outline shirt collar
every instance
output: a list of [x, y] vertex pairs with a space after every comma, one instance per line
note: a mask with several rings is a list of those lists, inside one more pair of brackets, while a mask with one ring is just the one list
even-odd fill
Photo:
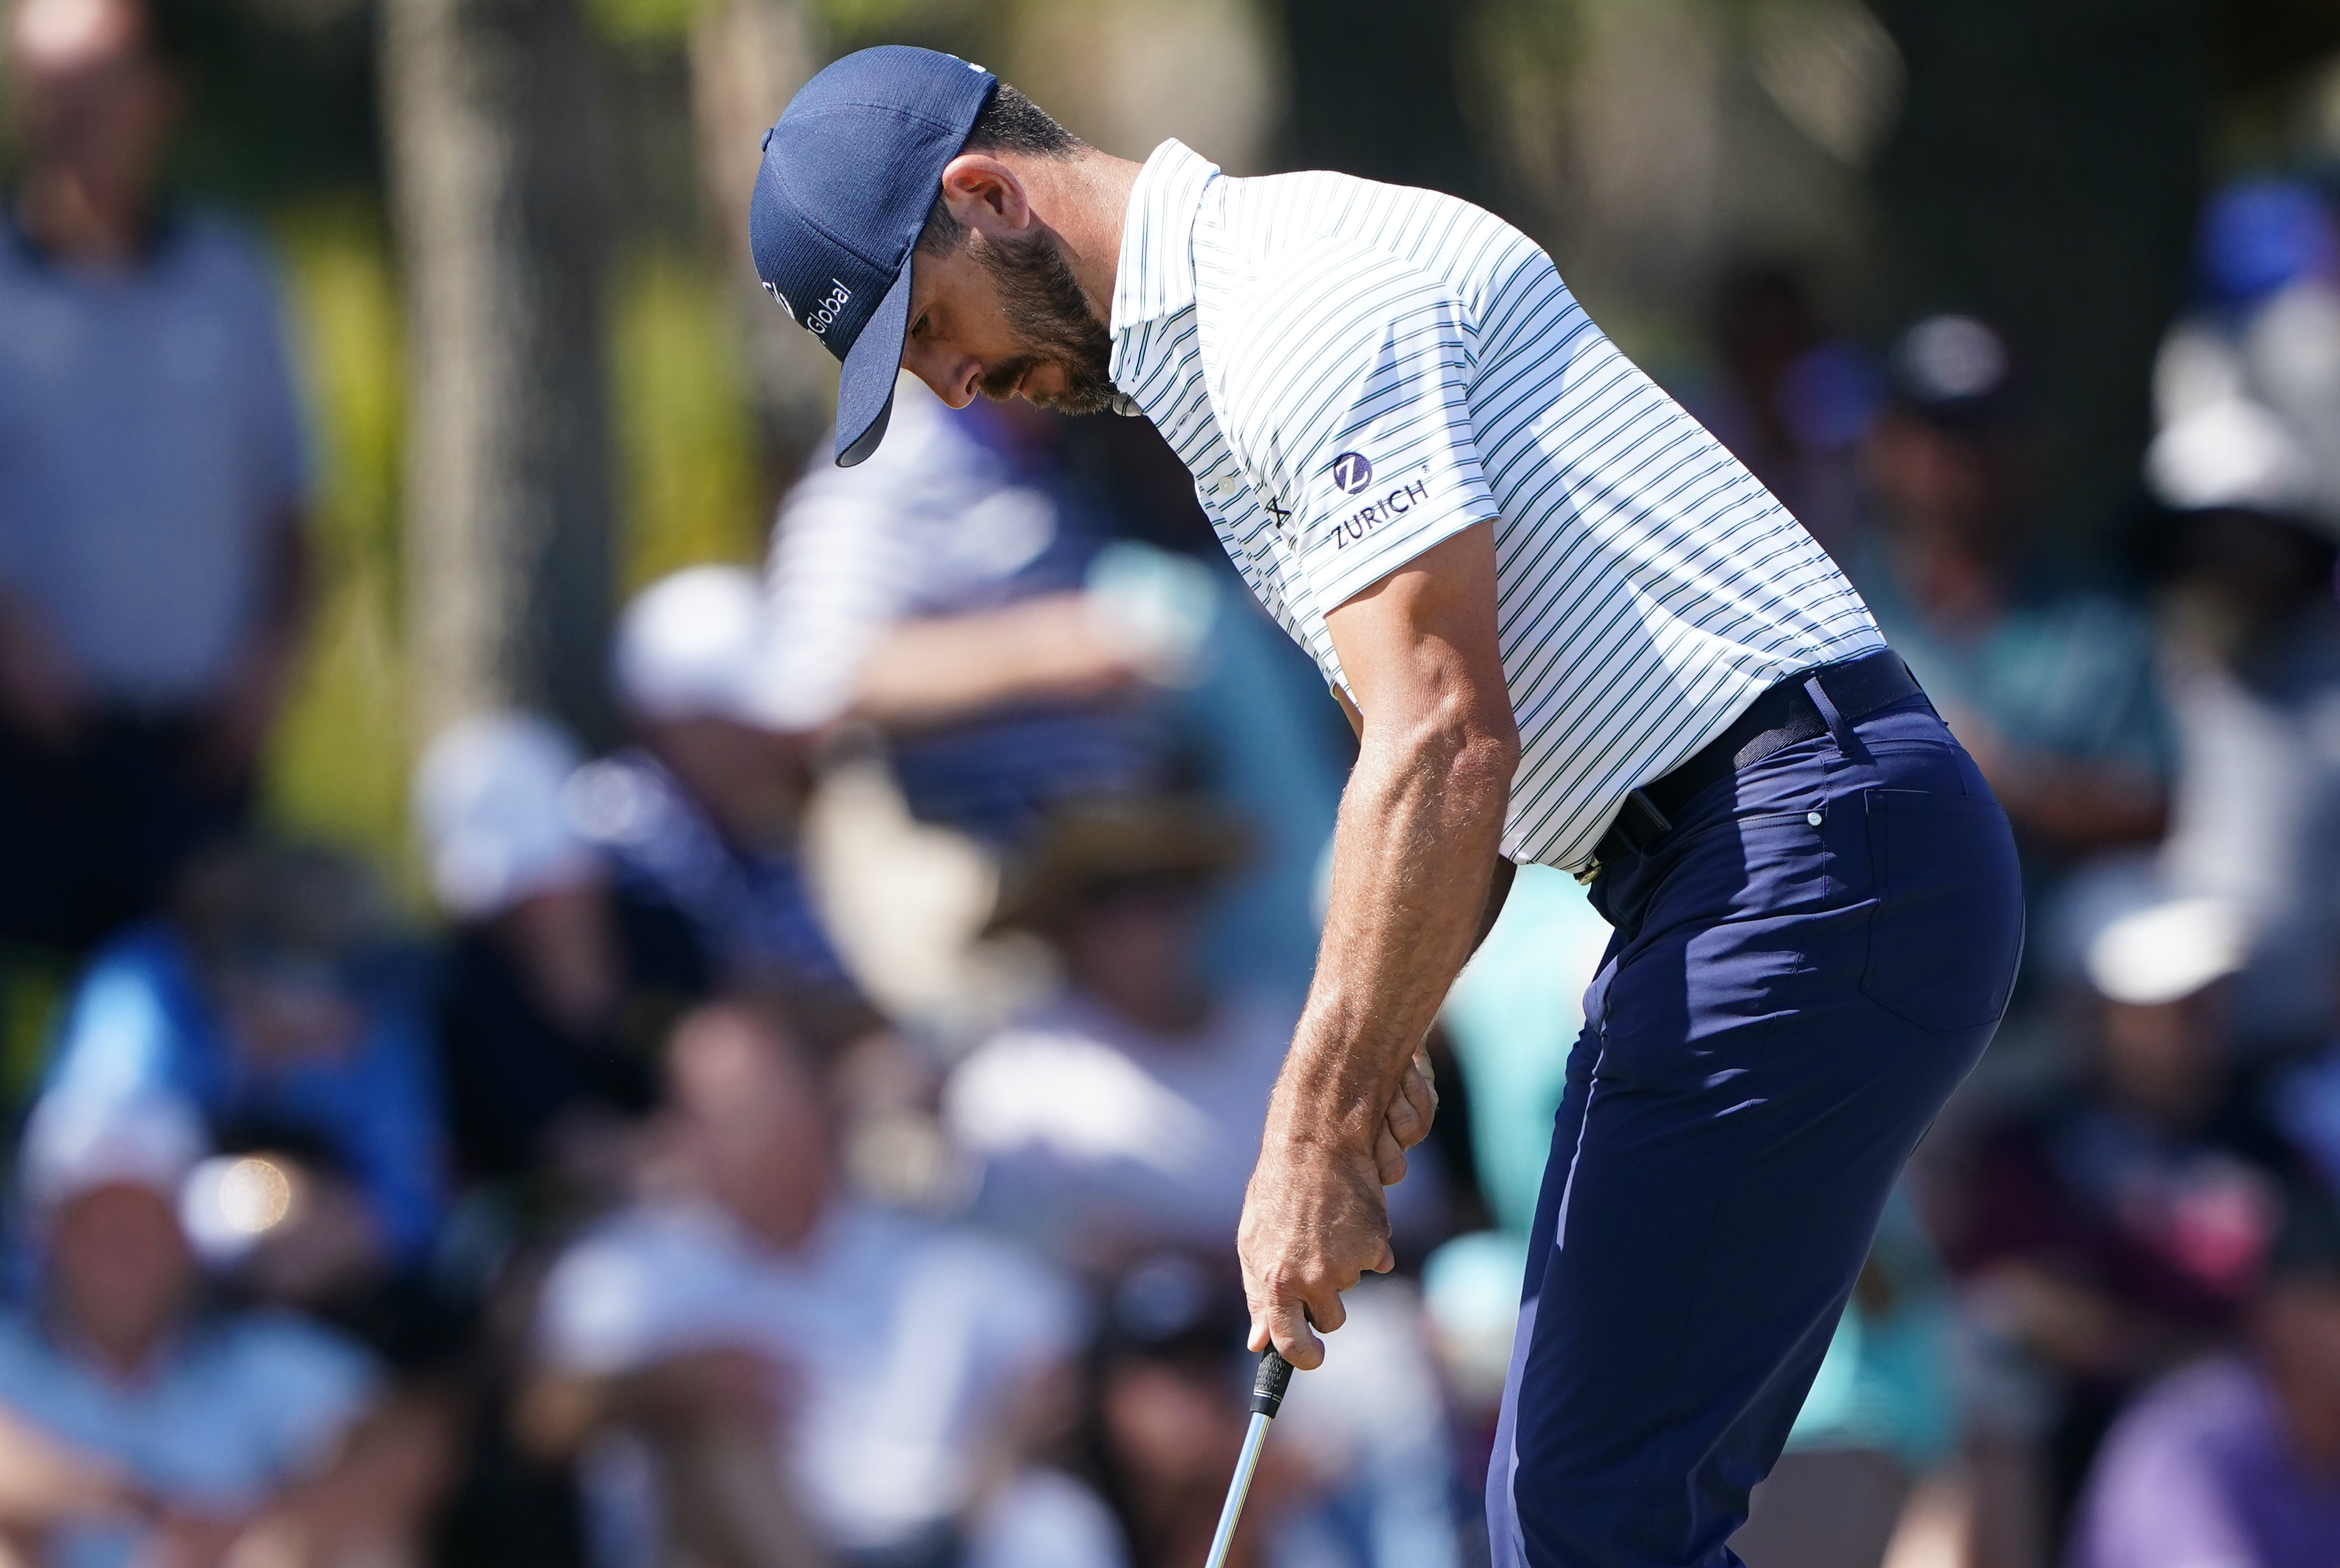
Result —
[[1195, 218], [1205, 187], [1221, 171], [1175, 138], [1164, 141], [1146, 160], [1131, 190], [1121, 243], [1109, 331], [1117, 339], [1145, 323], [1174, 313], [1195, 303], [1195, 277], [1190, 240]]

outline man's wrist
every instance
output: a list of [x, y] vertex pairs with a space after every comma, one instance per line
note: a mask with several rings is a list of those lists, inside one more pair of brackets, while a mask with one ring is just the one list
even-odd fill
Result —
[[1295, 1088], [1288, 1085], [1279, 1089], [1271, 1103], [1266, 1129], [1268, 1141], [1296, 1149], [1320, 1150], [1334, 1155], [1370, 1158], [1384, 1107], [1364, 1104], [1363, 1099], [1343, 1096], [1336, 1090]]

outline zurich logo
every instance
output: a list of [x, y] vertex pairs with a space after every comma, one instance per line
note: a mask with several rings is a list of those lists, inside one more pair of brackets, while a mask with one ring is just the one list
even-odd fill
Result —
[[762, 285], [766, 292], [792, 317], [796, 315], [794, 309], [786, 297], [774, 283], [766, 279]]
[[1372, 481], [1373, 470], [1369, 461], [1362, 454], [1353, 452], [1340, 454], [1334, 461], [1331, 470], [1331, 476], [1335, 485], [1345, 493], [1355, 494], [1363, 491]]

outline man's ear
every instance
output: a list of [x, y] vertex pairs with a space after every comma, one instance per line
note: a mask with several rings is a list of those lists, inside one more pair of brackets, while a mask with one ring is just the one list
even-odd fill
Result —
[[1026, 233], [1037, 223], [1024, 182], [1008, 164], [991, 154], [980, 152], [962, 154], [947, 164], [941, 175], [941, 193], [947, 209], [961, 225], [980, 230], [987, 235], [1015, 235]]

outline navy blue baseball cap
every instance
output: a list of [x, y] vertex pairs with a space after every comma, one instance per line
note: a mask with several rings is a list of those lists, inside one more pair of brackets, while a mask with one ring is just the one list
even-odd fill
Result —
[[836, 461], [848, 467], [874, 452], [887, 428], [908, 316], [912, 253], [938, 192], [942, 169], [959, 152], [997, 81], [989, 72], [950, 55], [917, 47], [890, 45], [857, 51], [824, 68], [801, 88], [767, 134], [750, 209], [749, 243], [765, 289], [843, 363], [837, 417]]

